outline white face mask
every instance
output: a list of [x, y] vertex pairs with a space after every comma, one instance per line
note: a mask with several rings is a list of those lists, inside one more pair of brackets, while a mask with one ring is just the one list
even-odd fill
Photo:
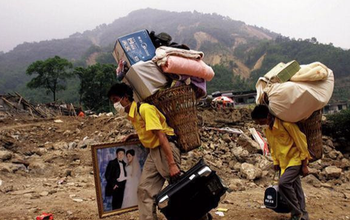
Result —
[[114, 107], [116, 111], [117, 111], [120, 116], [122, 116], [126, 115], [124, 107], [122, 106], [120, 102], [116, 102], [115, 104], [114, 102]]

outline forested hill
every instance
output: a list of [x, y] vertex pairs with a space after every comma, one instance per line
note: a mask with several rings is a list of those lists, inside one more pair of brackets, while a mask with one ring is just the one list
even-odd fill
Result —
[[[300, 40], [289, 39], [266, 29], [247, 25], [243, 22], [216, 14], [206, 14], [195, 12], [173, 12], [151, 9], [143, 9], [132, 12], [127, 16], [120, 18], [109, 24], [102, 24], [93, 30], [72, 34], [69, 38], [38, 42], [21, 44], [8, 53], [0, 54], [0, 93], [18, 91], [36, 101], [45, 101], [42, 93], [38, 94], [32, 90], [28, 90], [25, 86], [30, 79], [25, 73], [27, 66], [35, 61], [47, 59], [56, 55], [68, 59], [76, 66], [84, 66], [98, 62], [103, 63], [115, 63], [111, 54], [116, 39], [120, 36], [143, 29], [157, 32], [166, 32], [170, 34], [175, 42], [187, 44], [191, 49], [200, 50], [205, 53], [204, 61], [213, 66], [216, 73], [214, 80], [208, 83], [208, 92], [225, 89], [244, 90], [253, 88], [255, 79], [279, 62], [297, 59], [301, 64], [320, 60], [334, 70], [336, 78], [348, 79], [350, 72], [350, 64], [346, 63], [350, 52], [328, 45], [319, 44], [315, 38]], [[77, 82], [73, 80], [70, 84], [67, 91], [60, 94], [61, 98], [69, 97], [71, 101], [77, 101], [78, 95], [72, 96], [78, 87]], [[339, 98], [349, 98], [350, 94], [341, 90]], [[347, 84], [347, 80], [341, 80], [342, 86]]]

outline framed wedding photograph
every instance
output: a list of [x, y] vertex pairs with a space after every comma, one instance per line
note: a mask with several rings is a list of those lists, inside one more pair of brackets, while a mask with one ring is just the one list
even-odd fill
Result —
[[93, 164], [95, 185], [96, 191], [99, 216], [101, 218], [117, 214], [133, 211], [137, 209], [137, 189], [142, 171], [148, 152], [146, 148], [144, 148], [138, 140], [130, 140], [132, 141], [91, 145], [92, 157]]

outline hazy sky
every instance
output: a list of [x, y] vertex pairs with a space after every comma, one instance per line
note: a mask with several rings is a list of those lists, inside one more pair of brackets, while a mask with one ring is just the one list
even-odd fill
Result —
[[13, 49], [16, 45], [26, 42], [38, 42], [44, 40], [58, 39], [65, 38], [74, 33], [93, 29], [97, 26], [104, 23], [108, 24], [134, 10], [145, 8], [152, 8], [173, 11], [195, 11], [206, 13], [215, 13], [245, 22], [247, 24], [263, 27], [286, 36], [304, 39], [314, 37], [321, 43], [333, 43], [335, 46], [350, 49], [350, 0], [344, 0], [128, 0], [124, 1], [118, 0], [0, 0], [0, 51], [6, 52]]

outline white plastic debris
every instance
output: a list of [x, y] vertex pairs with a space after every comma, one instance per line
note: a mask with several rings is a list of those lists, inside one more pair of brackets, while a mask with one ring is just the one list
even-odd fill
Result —
[[79, 203], [85, 201], [82, 199], [78, 198], [74, 198], [73, 200], [74, 202], [78, 202]]
[[114, 115], [112, 114], [114, 113], [110, 112], [106, 114], [106, 116], [111, 117]]
[[220, 211], [214, 213], [218, 215], [221, 217], [224, 217], [224, 213]]

